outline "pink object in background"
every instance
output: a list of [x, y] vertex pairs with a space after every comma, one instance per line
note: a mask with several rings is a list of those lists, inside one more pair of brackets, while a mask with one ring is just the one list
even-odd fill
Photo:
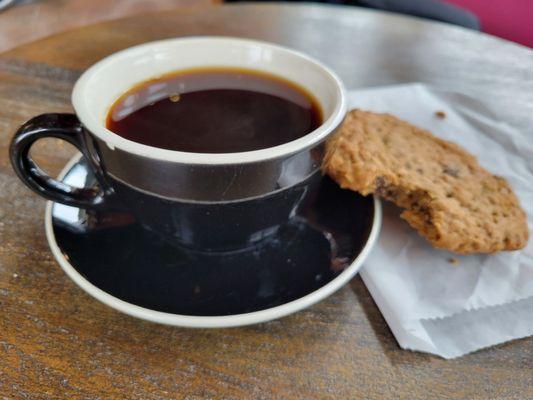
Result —
[[481, 23], [481, 27], [484, 32], [526, 45], [533, 48], [533, 0], [445, 0], [446, 2], [455, 4], [474, 13], [479, 19]]

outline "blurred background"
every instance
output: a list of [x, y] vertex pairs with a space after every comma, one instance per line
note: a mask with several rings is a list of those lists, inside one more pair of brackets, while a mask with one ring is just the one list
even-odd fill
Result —
[[[0, 52], [48, 35], [85, 25], [150, 12], [164, 11], [177, 8], [204, 7], [239, 1], [237, 0], [66, 0], [0, 0]], [[533, 48], [533, 0], [320, 0], [315, 2], [347, 5], [385, 10], [444, 22], [462, 26], [471, 29], [480, 30]], [[303, 1], [293, 0], [294, 4]]]

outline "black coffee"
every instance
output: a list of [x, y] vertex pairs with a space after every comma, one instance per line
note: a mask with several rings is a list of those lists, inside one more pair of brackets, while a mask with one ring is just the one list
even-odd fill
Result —
[[175, 73], [139, 84], [119, 98], [112, 107], [107, 118], [108, 129], [129, 140], [155, 147], [186, 152], [215, 153], [240, 152], [262, 149], [286, 143], [310, 133], [322, 123], [322, 113], [315, 99], [301, 87], [278, 77], [249, 70], [221, 68], [191, 70]]

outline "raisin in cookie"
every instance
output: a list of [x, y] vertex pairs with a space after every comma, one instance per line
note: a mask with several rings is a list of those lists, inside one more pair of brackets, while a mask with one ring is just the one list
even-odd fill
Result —
[[517, 198], [505, 180], [488, 172], [479, 165], [476, 158], [457, 145], [437, 138], [429, 132], [414, 126], [391, 115], [354, 110], [348, 114], [340, 132], [328, 141], [324, 169], [341, 187], [352, 189], [365, 195], [373, 193], [393, 202], [404, 210], [400, 216], [436, 247], [464, 254], [481, 252], [486, 253], [524, 248], [528, 239], [528, 230], [525, 213], [520, 206]]

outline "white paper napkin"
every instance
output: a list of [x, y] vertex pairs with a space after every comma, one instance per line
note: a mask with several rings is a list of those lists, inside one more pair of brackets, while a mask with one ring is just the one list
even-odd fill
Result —
[[[361, 272], [361, 276], [402, 348], [437, 354], [445, 358], [453, 358], [489, 346], [533, 334], [533, 237], [524, 250], [486, 255], [458, 256], [432, 247], [399, 218], [399, 209], [384, 203], [384, 221], [379, 241]], [[351, 107], [390, 113], [427, 129], [442, 138], [454, 141], [478, 157], [480, 164], [492, 172], [505, 177], [514, 189], [527, 213], [530, 232], [533, 225], [533, 138], [492, 117], [490, 110], [479, 101], [462, 94], [446, 92], [420, 84], [405, 85], [352, 91], [348, 94]], [[443, 111], [446, 117], [441, 119], [435, 115], [435, 111]]]

